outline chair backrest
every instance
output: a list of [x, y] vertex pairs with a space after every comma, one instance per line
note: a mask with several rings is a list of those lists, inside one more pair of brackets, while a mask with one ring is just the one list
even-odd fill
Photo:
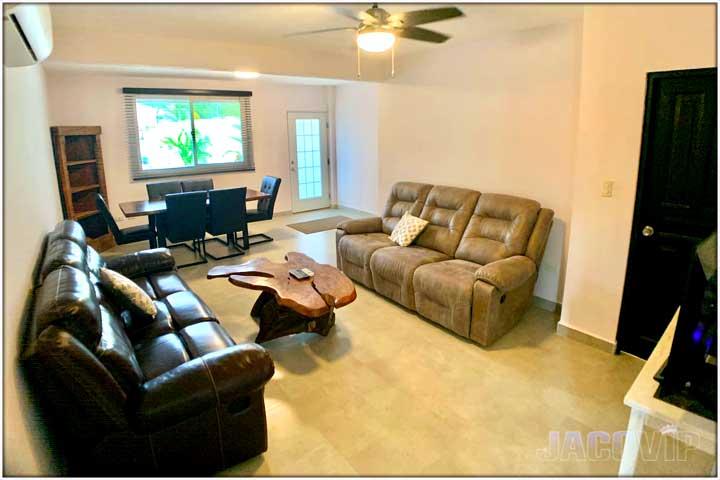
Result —
[[122, 233], [119, 228], [108, 207], [103, 197], [100, 193], [96, 193], [96, 204], [97, 208], [100, 212], [113, 235], [116, 241], [116, 242], [120, 243], [122, 240]]
[[[471, 261], [482, 265], [515, 255], [525, 254], [540, 211], [540, 204], [533, 200], [508, 195], [496, 194], [482, 194], [479, 199], [455, 254], [456, 258]], [[544, 224], [547, 228], [540, 232], [534, 248], [533, 260], [537, 261], [541, 258], [552, 218], [552, 211], [549, 211], [549, 219], [544, 214]]]
[[181, 192], [205, 191], [214, 190], [214, 183], [212, 178], [203, 178], [205, 179], [185, 180], [180, 181], [181, 187]]
[[259, 200], [257, 208], [259, 213], [263, 214], [265, 219], [272, 219], [274, 211], [274, 207], [281, 183], [281, 179], [273, 176], [264, 176], [261, 186], [261, 192], [272, 195], [268, 198]]
[[404, 213], [408, 212], [414, 216], [419, 216], [425, 203], [426, 198], [433, 185], [411, 182], [397, 182], [392, 186], [390, 194], [385, 204], [382, 221], [383, 232], [389, 235]]
[[247, 187], [236, 188], [212, 190], [208, 191], [210, 202], [209, 206], [210, 216], [207, 231], [213, 235], [220, 235], [240, 231], [244, 226], [246, 222], [246, 197]]
[[149, 183], [145, 185], [147, 190], [149, 200], [154, 201], [159, 200], [163, 200], [167, 194], [177, 193], [181, 193], [181, 186], [179, 181], [166, 181], [164, 182]]
[[429, 222], [415, 242], [417, 245], [444, 253], [450, 256], [454, 255], [481, 193], [470, 189], [447, 186], [434, 186], [429, 192], [419, 217]]
[[165, 198], [167, 208], [166, 213], [166, 236], [173, 242], [183, 242], [203, 238], [205, 233], [206, 221], [206, 209], [207, 193], [204, 191], [167, 194]]

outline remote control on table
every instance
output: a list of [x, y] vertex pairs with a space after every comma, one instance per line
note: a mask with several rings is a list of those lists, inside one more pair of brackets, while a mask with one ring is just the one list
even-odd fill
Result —
[[303, 269], [293, 269], [289, 270], [289, 274], [293, 277], [299, 280], [310, 278], [314, 275], [314, 272], [306, 268], [301, 268]]

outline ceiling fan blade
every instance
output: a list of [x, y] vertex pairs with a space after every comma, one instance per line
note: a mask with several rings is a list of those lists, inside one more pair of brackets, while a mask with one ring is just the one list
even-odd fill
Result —
[[443, 43], [451, 37], [441, 33], [426, 29], [417, 27], [408, 27], [406, 28], [401, 28], [395, 29], [395, 34], [400, 37], [416, 40], [437, 43]]
[[357, 27], [338, 27], [336, 28], [322, 29], [318, 30], [306, 31], [292, 33], [284, 35], [284, 37], [290, 37], [321, 33], [337, 31], [350, 30], [357, 30]]
[[373, 24], [378, 22], [374, 17], [370, 15], [365, 12], [354, 12], [347, 8], [339, 6], [335, 6], [334, 9], [336, 13], [345, 17], [353, 20], [357, 22], [362, 22], [368, 24]]
[[419, 25], [459, 17], [464, 15], [462, 11], [455, 7], [442, 7], [442, 8], [419, 10], [395, 14], [390, 16], [388, 20], [392, 24], [400, 24], [404, 27]]

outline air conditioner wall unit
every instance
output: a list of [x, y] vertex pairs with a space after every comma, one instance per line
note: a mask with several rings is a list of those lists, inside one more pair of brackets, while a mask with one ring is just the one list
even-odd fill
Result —
[[41, 62], [47, 58], [52, 51], [53, 45], [51, 15], [49, 6], [37, 4], [19, 4], [5, 9], [3, 13], [3, 24], [4, 46], [3, 51], [4, 65], [8, 67], [16, 67], [32, 65]]

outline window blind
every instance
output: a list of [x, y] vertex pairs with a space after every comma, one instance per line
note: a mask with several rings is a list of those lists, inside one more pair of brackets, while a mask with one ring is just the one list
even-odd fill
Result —
[[[251, 101], [252, 92], [244, 91], [140, 88], [123, 88], [125, 118], [127, 134], [130, 174], [132, 180], [238, 171], [254, 171]], [[138, 120], [138, 100], [149, 101], [153, 100], [182, 101], [189, 101], [190, 111], [194, 112], [192, 105], [196, 102], [238, 102], [240, 106], [240, 130], [242, 141], [242, 161], [198, 163], [196, 143], [196, 119], [188, 119], [190, 126], [187, 138], [192, 138], [193, 150], [193, 164], [189, 166], [164, 168], [160, 167], [148, 168], [143, 163], [143, 155]], [[196, 116], [192, 112], [190, 117]]]

